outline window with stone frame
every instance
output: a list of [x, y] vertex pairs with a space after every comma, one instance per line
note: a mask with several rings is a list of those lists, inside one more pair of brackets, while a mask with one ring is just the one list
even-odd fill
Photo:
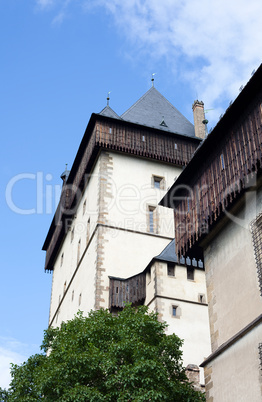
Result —
[[251, 222], [251, 229], [254, 252], [254, 254], [256, 263], [258, 278], [260, 293], [261, 297], [262, 295], [262, 213], [258, 215], [258, 216], [255, 220]]
[[181, 314], [181, 308], [176, 304], [172, 304], [171, 307], [171, 316], [174, 318], [180, 318]]
[[148, 219], [147, 226], [148, 232], [153, 233], [158, 233], [158, 219], [157, 208], [154, 206], [152, 206], [148, 205], [147, 216], [148, 214]]
[[165, 178], [160, 176], [153, 175], [152, 178], [152, 187], [155, 188], [162, 190], [165, 190], [166, 189]]

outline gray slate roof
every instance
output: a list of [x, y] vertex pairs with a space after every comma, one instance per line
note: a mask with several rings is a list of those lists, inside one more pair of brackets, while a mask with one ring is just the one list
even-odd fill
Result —
[[120, 116], [117, 115], [111, 107], [107, 105], [99, 114], [105, 116], [118, 119], [121, 119]]
[[175, 251], [175, 239], [173, 239], [158, 256], [155, 257], [156, 260], [159, 260], [164, 261], [177, 263], [178, 262], [178, 258]]
[[173, 132], [193, 137], [195, 136], [194, 128], [193, 124], [182, 115], [162, 94], [153, 87], [151, 87], [138, 101], [125, 112], [121, 116], [122, 119], [128, 121], [150, 127], [160, 129], [164, 131]]

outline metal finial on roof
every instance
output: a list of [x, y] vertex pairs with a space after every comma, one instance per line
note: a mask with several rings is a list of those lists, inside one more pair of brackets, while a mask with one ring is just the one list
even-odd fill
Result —
[[64, 185], [65, 183], [66, 182], [68, 177], [70, 173], [70, 172], [67, 168], [68, 164], [66, 162], [65, 167], [65, 171], [60, 175], [62, 176], [60, 176], [63, 181]]
[[154, 75], [156, 75], [156, 73], [152, 73], [152, 79], [151, 77], [152, 87], [154, 87]]
[[110, 97], [109, 96], [111, 92], [110, 90], [107, 95], [107, 104], [109, 107], [109, 103]]

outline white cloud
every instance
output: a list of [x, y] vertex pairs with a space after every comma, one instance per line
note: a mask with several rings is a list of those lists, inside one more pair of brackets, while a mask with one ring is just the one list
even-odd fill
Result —
[[56, 0], [36, 0], [38, 6], [40, 6], [42, 8], [46, 8], [51, 6], [55, 4], [56, 2]]
[[179, 76], [187, 80], [194, 90], [208, 107], [215, 107], [217, 115], [221, 113], [221, 105], [225, 99], [232, 100], [238, 93], [238, 88], [250, 78], [251, 71], [261, 63], [262, 45], [262, 26], [261, 21], [262, 3], [255, 0], [246, 1], [242, 0], [201, 0], [161, 0], [109, 0], [95, 0], [96, 4], [104, 7], [113, 17], [117, 25], [129, 40], [147, 53], [160, 58], [164, 56], [173, 64], [174, 71], [179, 72]]
[[[0, 337], [0, 388], [8, 388], [10, 383], [11, 378], [10, 371], [10, 364], [12, 363], [16, 364], [20, 364], [27, 360], [30, 354], [34, 354], [30, 350], [31, 348], [27, 345], [23, 344], [15, 339], [14, 338]], [[32, 348], [35, 349], [35, 347]]]
[[[130, 43], [130, 51], [134, 53], [133, 57], [144, 55], [155, 60], [167, 59], [177, 79], [185, 80], [195, 93], [204, 101], [208, 108], [215, 107], [217, 116], [221, 113], [223, 101], [234, 99], [238, 92], [239, 87], [247, 82], [253, 69], [261, 63], [262, 47], [262, 26], [261, 22], [262, 2], [255, 0], [212, 0], [183, 0], [122, 0], [79, 0], [79, 4], [88, 12], [92, 9], [96, 11], [107, 10], [109, 21], [113, 20], [119, 31]], [[53, 0], [56, 5], [60, 4], [64, 12], [70, 0]], [[38, 0], [42, 5], [52, 3], [52, 0]], [[58, 14], [57, 20], [62, 21], [61, 14]]]

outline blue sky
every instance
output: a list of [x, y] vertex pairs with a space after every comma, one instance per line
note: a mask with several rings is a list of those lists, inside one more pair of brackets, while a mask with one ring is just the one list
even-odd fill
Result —
[[110, 90], [110, 106], [120, 115], [151, 87], [151, 74], [155, 73], [155, 87], [193, 123], [192, 104], [196, 98], [204, 101], [206, 109], [213, 109], [208, 112], [209, 128], [215, 125], [218, 118], [237, 95], [240, 87], [249, 80], [252, 70], [258, 67], [261, 62], [262, 46], [262, 3], [257, 1], [193, 0], [113, 0], [109, 2], [104, 0], [0, 0], [1, 102], [0, 112], [1, 148], [1, 207], [2, 217], [0, 347], [0, 386], [7, 387], [9, 380], [8, 366], [11, 361], [19, 363], [38, 351], [43, 337], [43, 330], [47, 328], [52, 276], [44, 272], [44, 253], [41, 249], [55, 209], [58, 187], [61, 183], [60, 176], [67, 162], [71, 166], [90, 116], [92, 112], [100, 112], [106, 104], [107, 94]]

